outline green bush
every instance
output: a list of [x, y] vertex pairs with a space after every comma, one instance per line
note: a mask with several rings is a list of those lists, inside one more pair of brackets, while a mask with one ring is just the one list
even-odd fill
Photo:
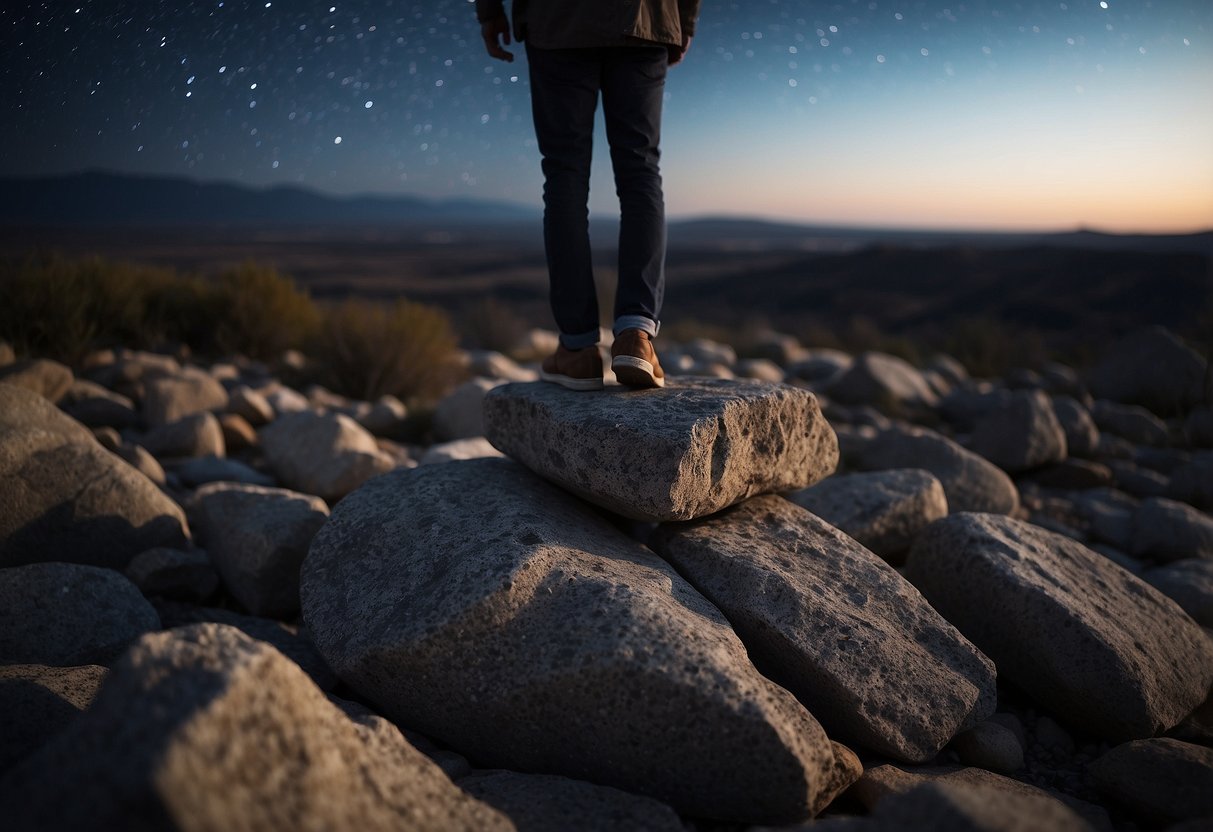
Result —
[[402, 300], [390, 305], [363, 300], [351, 299], [324, 310], [320, 338], [313, 353], [321, 363], [324, 383], [336, 392], [369, 401], [387, 393], [408, 401], [431, 400], [447, 390], [463, 374], [457, 359], [457, 340], [447, 314], [435, 308]]

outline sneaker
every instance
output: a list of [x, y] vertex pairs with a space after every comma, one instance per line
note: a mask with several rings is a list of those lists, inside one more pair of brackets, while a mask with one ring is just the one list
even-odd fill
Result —
[[665, 383], [664, 374], [648, 334], [640, 329], [628, 329], [621, 333], [615, 340], [611, 350], [612, 358], [612, 369], [620, 383], [631, 387], [648, 388], [664, 387]]
[[555, 353], [543, 361], [540, 374], [542, 379], [576, 391], [588, 391], [604, 389], [602, 358], [597, 345], [578, 350], [570, 350], [559, 344]]

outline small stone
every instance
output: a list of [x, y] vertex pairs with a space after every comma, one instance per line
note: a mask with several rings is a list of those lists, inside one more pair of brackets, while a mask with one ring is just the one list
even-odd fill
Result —
[[804, 355], [787, 367], [787, 376], [812, 384], [819, 384], [824, 387], [838, 378], [852, 365], [853, 359], [849, 354], [840, 350], [826, 348], [808, 349]]
[[1081, 490], [1110, 487], [1116, 484], [1112, 469], [1107, 465], [1087, 460], [1071, 458], [1040, 468], [1021, 478], [1020, 482], [1028, 481], [1043, 488], [1062, 490]]
[[737, 378], [749, 379], [769, 383], [779, 384], [785, 380], [785, 373], [778, 364], [767, 359], [745, 359], [738, 362], [734, 370]]
[[472, 375], [492, 380], [507, 382], [527, 382], [538, 381], [539, 375], [535, 370], [523, 367], [513, 360], [499, 352], [490, 350], [475, 350], [468, 353], [468, 368]]
[[265, 396], [259, 392], [247, 386], [236, 387], [231, 393], [228, 405], [229, 413], [243, 417], [252, 427], [260, 427], [272, 421], [275, 417], [275, 410]]
[[379, 450], [373, 436], [347, 415], [300, 412], [280, 417], [260, 432], [261, 444], [268, 462], [280, 482], [294, 490], [318, 496], [332, 504], [359, 487], [368, 480], [392, 469], [394, 465], [393, 458]]
[[1139, 557], [1146, 556], [1162, 562], [1190, 559], [1213, 559], [1213, 518], [1183, 503], [1163, 498], [1151, 498], [1142, 502], [1133, 517], [1130, 553]]
[[227, 454], [222, 430], [216, 417], [208, 411], [186, 416], [179, 420], [156, 427], [140, 439], [140, 444], [159, 460], [211, 456], [221, 457]]
[[638, 832], [684, 832], [682, 821], [670, 807], [656, 800], [607, 787], [556, 776], [498, 771], [479, 771], [458, 780], [458, 786], [475, 798], [493, 807], [509, 818], [520, 832], [564, 832], [575, 829], [581, 832], [615, 832], [620, 829]]
[[588, 396], [547, 383], [504, 385], [484, 397], [487, 439], [507, 455], [582, 498], [629, 518], [658, 522], [699, 518], [755, 495], [807, 487], [833, 471], [838, 459], [837, 440], [811, 393], [783, 385], [699, 379], [670, 381], [662, 391], [616, 389]]
[[229, 400], [227, 392], [221, 383], [199, 368], [185, 367], [176, 375], [155, 377], [145, 381], [142, 411], [145, 422], [152, 428], [170, 424], [196, 414], [221, 411], [227, 408]]
[[251, 424], [241, 416], [231, 413], [225, 413], [218, 416], [219, 422], [227, 452], [237, 452], [253, 447], [257, 444], [257, 433]]
[[1165, 566], [1146, 570], [1143, 575], [1144, 579], [1173, 600], [1198, 623], [1207, 628], [1213, 628], [1213, 560], [1205, 559], [1178, 560]]
[[952, 740], [950, 747], [956, 751], [962, 763], [999, 773], [1010, 774], [1024, 768], [1024, 749], [1020, 741], [1012, 731], [994, 721], [985, 721], [959, 734]]
[[947, 515], [948, 507], [943, 488], [935, 476], [922, 469], [896, 469], [830, 476], [810, 488], [789, 494], [787, 498], [844, 532], [867, 548], [891, 562], [900, 562], [916, 534], [928, 524]]
[[1086, 832], [1092, 829], [1080, 816], [1059, 801], [1018, 794], [997, 789], [940, 782], [932, 782], [918, 786], [905, 793], [890, 797], [879, 804], [871, 817], [879, 830], [926, 829], [966, 832]]
[[1054, 412], [1049, 397], [1040, 390], [1016, 392], [1001, 406], [979, 420], [969, 441], [969, 448], [1006, 471], [1016, 473], [1064, 460], [1067, 454], [1066, 435]]
[[41, 664], [63, 666], [110, 663], [134, 640], [144, 633], [161, 628], [159, 617], [134, 584], [114, 570], [69, 563], [39, 563], [0, 570], [0, 664]]
[[1162, 497], [1167, 495], [1171, 481], [1166, 475], [1126, 460], [1109, 460], [1108, 466], [1115, 479], [1114, 485], [1124, 492], [1139, 498]]
[[504, 383], [498, 380], [483, 378], [475, 378], [459, 386], [439, 402], [433, 416], [432, 427], [435, 435], [439, 440], [446, 441], [485, 436], [484, 412], [484, 402], [487, 392]]
[[1159, 446], [1167, 444], [1169, 436], [1166, 424], [1159, 418], [1142, 407], [1134, 405], [1125, 405], [1102, 400], [1096, 401], [1092, 409], [1092, 416], [1100, 430], [1126, 439], [1136, 444]]
[[89, 427], [99, 427], [104, 426], [119, 429], [135, 427], [141, 420], [130, 399], [113, 392], [96, 383], [77, 378], [58, 402], [59, 407], [68, 415]]
[[133, 558], [126, 568], [125, 574], [140, 590], [146, 596], [157, 595], [176, 600], [200, 602], [212, 596], [219, 586], [219, 576], [204, 550], [193, 550], [185, 551], [161, 547], [145, 551]]
[[1098, 453], [1100, 445], [1100, 432], [1088, 409], [1077, 400], [1068, 396], [1055, 396], [1052, 401], [1054, 412], [1065, 434], [1068, 452], [1072, 457], [1091, 458]]
[[1153, 821], [1175, 822], [1213, 817], [1213, 749], [1169, 738], [1153, 738], [1128, 742], [1113, 749], [1094, 761], [1089, 771], [1098, 789], [1110, 799], [1124, 805], [1136, 814]]
[[160, 463], [144, 448], [138, 444], [124, 443], [113, 451], [120, 458], [155, 484], [163, 487], [166, 483], [166, 474]]
[[210, 456], [168, 463], [170, 470], [188, 487], [195, 488], [214, 482], [228, 482], [271, 487], [277, 484], [273, 478], [236, 460]]
[[397, 433], [404, 424], [408, 416], [408, 409], [399, 399], [391, 395], [384, 395], [377, 399], [369, 411], [358, 420], [361, 425], [377, 437], [389, 436]]
[[74, 380], [73, 372], [67, 366], [48, 359], [26, 359], [0, 366], [0, 384], [8, 384], [23, 387], [34, 392], [53, 403], [58, 403], [70, 389]]
[[99, 428], [92, 428], [92, 433], [94, 437], [102, 447], [111, 452], [116, 452], [123, 442], [121, 434], [115, 429], [107, 427], [101, 427]]
[[860, 470], [883, 470], [899, 468], [920, 468], [928, 471], [940, 481], [947, 498], [949, 510], [953, 512], [978, 511], [1009, 514], [1019, 509], [1019, 495], [1015, 485], [1007, 474], [988, 461], [938, 433], [922, 428], [895, 427], [878, 433], [875, 439], [860, 445], [854, 455], [848, 454], [847, 460]]
[[1034, 725], [1033, 734], [1036, 743], [1055, 755], [1070, 757], [1076, 753], [1077, 746], [1072, 736], [1054, 720], [1047, 716], [1040, 716]]
[[891, 407], [908, 407], [920, 409], [931, 409], [938, 403], [938, 398], [919, 371], [907, 362], [895, 356], [877, 352], [865, 352], [856, 357], [847, 369], [826, 388], [825, 392], [834, 399], [846, 404], [868, 404], [884, 409]]
[[299, 610], [299, 571], [314, 536], [329, 516], [328, 507], [319, 497], [276, 488], [228, 483], [212, 483], [197, 491], [195, 521], [197, 534], [229, 591], [248, 610], [256, 615], [292, 615]]
[[484, 458], [501, 458], [505, 455], [492, 446], [488, 440], [483, 437], [471, 438], [436, 444], [427, 449], [418, 460], [418, 465], [427, 465]]

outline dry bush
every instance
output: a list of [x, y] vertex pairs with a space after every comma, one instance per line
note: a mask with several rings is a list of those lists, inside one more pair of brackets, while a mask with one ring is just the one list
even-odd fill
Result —
[[447, 315], [435, 308], [403, 300], [391, 305], [363, 300], [348, 300], [325, 310], [318, 344], [313, 352], [323, 367], [323, 382], [335, 391], [361, 400], [372, 400], [383, 394], [392, 394], [404, 400], [431, 400], [447, 390], [462, 374], [457, 355], [457, 340]]
[[140, 347], [153, 346], [170, 337], [161, 300], [177, 280], [171, 271], [92, 258], [71, 261], [53, 254], [0, 264], [0, 336], [10, 341], [20, 354], [47, 356], [73, 365], [97, 347], [124, 345]]
[[528, 326], [512, 307], [492, 297], [487, 297], [476, 304], [465, 314], [464, 333], [471, 344], [477, 348], [496, 351], [509, 354], [518, 346], [528, 331]]
[[213, 337], [215, 349], [221, 353], [237, 353], [260, 360], [273, 360], [289, 349], [301, 349], [312, 340], [319, 329], [321, 321], [320, 312], [307, 294], [296, 286], [292, 280], [271, 267], [250, 262], [219, 274], [212, 288], [215, 327]]

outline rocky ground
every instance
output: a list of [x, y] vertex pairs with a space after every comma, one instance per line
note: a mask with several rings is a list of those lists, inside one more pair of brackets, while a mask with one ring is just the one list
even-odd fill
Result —
[[[205, 366], [165, 355], [119, 350], [96, 353], [77, 368], [16, 356], [0, 343], [0, 815], [5, 829], [325, 829], [714, 830], [771, 829], [1191, 830], [1213, 828], [1213, 416], [1206, 359], [1157, 328], [1127, 336], [1085, 374], [1060, 365], [979, 380], [945, 355], [918, 369], [890, 355], [812, 349], [772, 332], [758, 357], [739, 360], [728, 344], [661, 344], [668, 389], [577, 394], [535, 381], [535, 369], [496, 353], [468, 353], [469, 376], [424, 420], [395, 398], [352, 402], [320, 388], [291, 389], [281, 371], [239, 359]], [[533, 333], [531, 348], [550, 348], [551, 334]]]

